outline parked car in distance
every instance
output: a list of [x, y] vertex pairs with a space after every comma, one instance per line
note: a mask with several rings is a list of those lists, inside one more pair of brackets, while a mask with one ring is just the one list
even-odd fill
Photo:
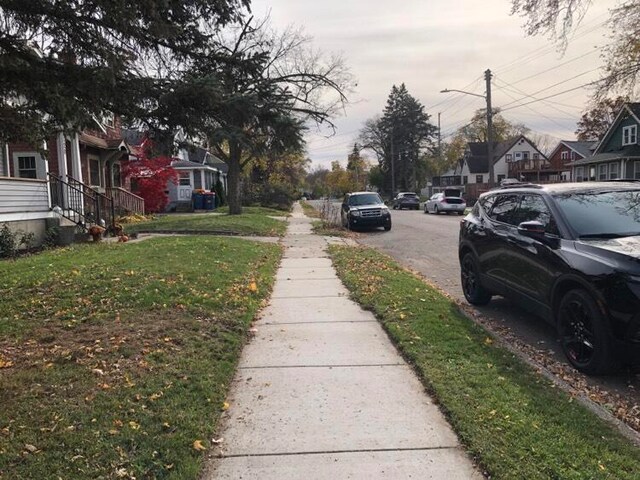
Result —
[[571, 364], [577, 369], [588, 374], [602, 374], [614, 370], [623, 363], [633, 363], [640, 360], [640, 182], [584, 182], [571, 184], [525, 185], [499, 188], [482, 194], [471, 212], [461, 223], [459, 246], [462, 289], [467, 300], [473, 305], [484, 305], [496, 294], [504, 296], [551, 322], [557, 329], [563, 351]]
[[429, 200], [425, 202], [424, 209], [424, 213], [432, 213], [436, 214], [443, 213], [456, 213], [460, 215], [464, 214], [466, 207], [466, 203], [462, 196], [462, 190], [450, 188], [431, 196]]
[[405, 208], [417, 210], [420, 208], [420, 201], [419, 197], [416, 193], [412, 192], [400, 192], [395, 197], [392, 202], [393, 209], [401, 209]]
[[354, 229], [358, 227], [384, 227], [385, 230], [390, 230], [392, 226], [390, 212], [377, 192], [353, 192], [345, 195], [341, 208], [341, 220], [344, 227], [350, 229]]

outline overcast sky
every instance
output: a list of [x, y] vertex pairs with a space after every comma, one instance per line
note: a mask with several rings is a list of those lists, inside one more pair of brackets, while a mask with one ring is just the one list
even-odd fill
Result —
[[252, 11], [259, 18], [270, 12], [273, 26], [280, 29], [290, 25], [302, 26], [313, 39], [313, 46], [325, 52], [342, 54], [358, 84], [343, 115], [335, 120], [338, 129], [334, 136], [327, 138], [328, 132], [308, 134], [308, 153], [314, 165], [328, 167], [332, 159], [344, 162], [365, 119], [381, 114], [392, 86], [405, 82], [410, 93], [424, 104], [435, 125], [440, 111], [443, 139], [469, 120], [476, 109], [484, 107], [484, 99], [467, 95], [438, 93], [445, 88], [466, 90], [483, 95], [485, 91], [483, 72], [489, 67], [493, 73], [493, 107], [505, 107], [504, 116], [511, 121], [522, 122], [535, 132], [565, 139], [573, 139], [577, 122], [588, 101], [590, 91], [584, 87], [530, 105], [506, 109], [533, 100], [525, 96], [532, 95], [538, 99], [578, 87], [599, 78], [601, 48], [607, 41], [606, 23], [609, 8], [616, 3], [612, 0], [598, 0], [577, 29], [563, 56], [548, 38], [525, 36], [522, 18], [510, 15], [511, 2], [506, 0], [323, 0], [252, 0]]

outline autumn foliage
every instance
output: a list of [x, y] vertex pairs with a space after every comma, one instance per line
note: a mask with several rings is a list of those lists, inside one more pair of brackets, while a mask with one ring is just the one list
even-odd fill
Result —
[[136, 161], [129, 162], [125, 169], [125, 175], [132, 179], [132, 189], [134, 193], [142, 197], [145, 202], [145, 211], [149, 213], [156, 213], [164, 210], [168, 202], [167, 186], [169, 182], [173, 183], [177, 183], [178, 174], [171, 166], [172, 157], [155, 157], [149, 158], [143, 157]]

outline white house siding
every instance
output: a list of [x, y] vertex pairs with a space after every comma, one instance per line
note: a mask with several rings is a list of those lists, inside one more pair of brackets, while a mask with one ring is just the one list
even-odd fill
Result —
[[0, 178], [0, 222], [3, 214], [35, 213], [49, 211], [49, 203], [47, 185], [46, 181], [9, 178]]

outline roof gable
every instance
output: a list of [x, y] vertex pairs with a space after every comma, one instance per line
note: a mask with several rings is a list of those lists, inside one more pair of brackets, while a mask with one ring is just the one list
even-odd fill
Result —
[[609, 143], [611, 139], [617, 132], [624, 120], [630, 117], [634, 119], [636, 124], [640, 125], [640, 116], [636, 112], [640, 112], [640, 103], [626, 103], [620, 110], [614, 121], [597, 145], [594, 152], [594, 155], [603, 153], [605, 148]]

